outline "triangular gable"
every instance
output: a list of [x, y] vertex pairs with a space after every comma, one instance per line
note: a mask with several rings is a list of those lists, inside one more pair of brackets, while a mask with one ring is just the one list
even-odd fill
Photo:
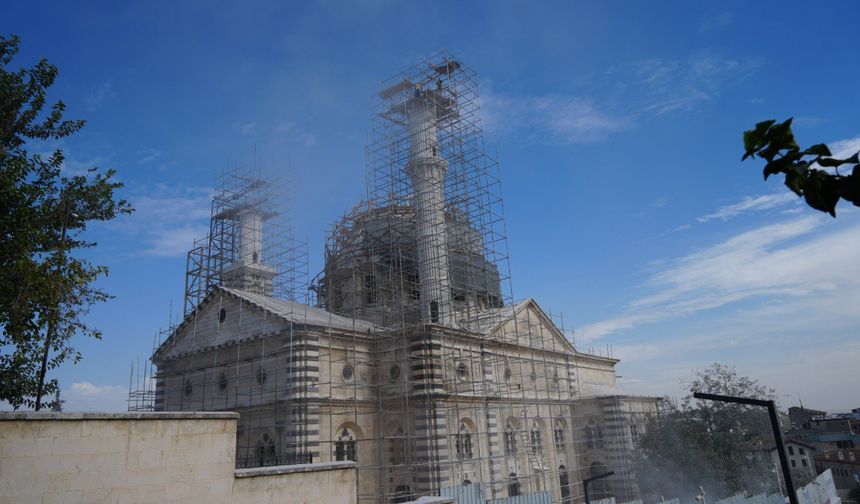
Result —
[[[153, 354], [153, 360], [157, 361], [181, 354], [228, 344], [234, 341], [243, 341], [280, 331], [288, 324], [293, 323], [297, 325], [366, 333], [373, 331], [373, 325], [367, 321], [340, 316], [322, 309], [303, 304], [221, 286], [216, 286], [192, 312], [187, 315]], [[238, 308], [246, 319], [241, 330], [233, 324], [237, 319], [228, 312], [223, 325], [219, 325], [219, 313], [225, 301], [232, 306], [231, 311], [236, 312]], [[184, 341], [193, 337], [194, 342]]]
[[258, 338], [262, 336], [278, 333], [287, 328], [290, 321], [280, 316], [269, 313], [237, 296], [219, 289], [214, 289], [195, 310], [188, 314], [180, 325], [175, 328], [170, 335], [159, 347], [153, 355], [153, 360], [157, 362], [200, 351]]
[[539, 345], [542, 349], [576, 353], [574, 346], [564, 335], [551, 319], [541, 308], [534, 299], [530, 298], [514, 305], [500, 309], [499, 314], [501, 318], [496, 324], [484, 331], [488, 335], [505, 340], [509, 340], [513, 337], [517, 338], [519, 344], [527, 346], [532, 345]]

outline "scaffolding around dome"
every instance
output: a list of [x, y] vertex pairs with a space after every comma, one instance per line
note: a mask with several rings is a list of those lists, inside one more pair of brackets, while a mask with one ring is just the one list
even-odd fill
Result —
[[310, 284], [312, 299], [305, 299], [301, 287], [307, 262], [294, 242], [266, 247], [269, 231], [282, 238], [290, 235], [271, 226], [286, 213], [268, 206], [273, 197], [257, 195], [271, 185], [259, 176], [232, 176], [215, 191], [209, 236], [189, 254], [185, 314], [153, 352], [155, 410], [224, 410], [240, 412], [236, 451], [240, 467], [346, 460], [357, 461], [360, 503], [406, 502], [422, 496], [456, 496], [460, 502], [580, 502], [580, 481], [608, 468], [616, 474], [593, 488], [592, 497], [636, 498], [630, 454], [647, 415], [657, 412], [657, 398], [629, 396], [617, 388], [614, 357], [580, 351], [564, 321], [531, 299], [513, 301], [498, 163], [485, 152], [476, 74], [449, 53], [440, 53], [386, 81], [374, 99], [371, 139], [366, 150], [368, 184], [365, 199], [336, 222], [326, 237], [323, 269]]

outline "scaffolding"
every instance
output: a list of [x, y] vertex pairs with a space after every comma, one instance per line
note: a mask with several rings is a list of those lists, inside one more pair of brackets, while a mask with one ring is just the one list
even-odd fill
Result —
[[[308, 286], [303, 251], [270, 224], [283, 213], [271, 207], [273, 197], [257, 194], [272, 187], [263, 177], [234, 174], [221, 182], [213, 201], [210, 234], [188, 254], [184, 316], [153, 353], [156, 410], [238, 410], [237, 463], [239, 467], [339, 460], [357, 461], [360, 502], [409, 502], [423, 495], [452, 495], [463, 503], [520, 497], [523, 502], [580, 502], [580, 480], [610, 466], [618, 475], [591, 495], [632, 499], [637, 495], [628, 463], [638, 417], [655, 412], [655, 400], [622, 395], [615, 387], [614, 358], [577, 352], [570, 330], [530, 299], [513, 300], [498, 162], [486, 153], [481, 126], [477, 74], [448, 53], [440, 53], [386, 81], [374, 101], [371, 138], [366, 149], [367, 197], [333, 225], [325, 240], [325, 267]], [[268, 240], [270, 232], [276, 241], [254, 258], [254, 239]]]
[[[255, 167], [251, 169], [236, 168], [224, 171], [217, 177], [211, 207], [210, 228], [207, 236], [195, 241], [194, 247], [187, 253], [184, 296], [184, 317], [192, 312], [217, 285], [232, 285], [241, 289], [263, 292], [275, 297], [302, 302], [307, 302], [307, 243], [297, 239], [292, 232], [288, 216], [287, 184], [283, 178]], [[248, 246], [248, 240], [260, 240], [259, 250], [251, 250], [243, 256], [242, 245]], [[254, 277], [259, 285], [239, 285], [241, 278]], [[270, 271], [257, 268], [257, 275], [247, 275], [254, 264], [265, 265]]]

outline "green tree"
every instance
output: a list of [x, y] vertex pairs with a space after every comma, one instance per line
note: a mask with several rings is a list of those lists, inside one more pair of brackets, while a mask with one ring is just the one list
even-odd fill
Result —
[[704, 488], [709, 501], [742, 492], [775, 491], [777, 479], [767, 449], [774, 444], [767, 413], [763, 409], [734, 404], [695, 400], [691, 394], [698, 392], [773, 400], [774, 392], [747, 377], [739, 376], [734, 368], [715, 363], [704, 371], [697, 372], [690, 385], [690, 393], [677, 404], [669, 403], [667, 411], [650, 419], [634, 453], [636, 480], [646, 500], [679, 497], [683, 500], [689, 500], [697, 494], [700, 486]]
[[58, 387], [56, 379], [47, 379], [48, 372], [68, 360], [76, 362], [82, 357], [70, 342], [75, 333], [100, 339], [101, 333], [83, 320], [91, 305], [108, 299], [110, 295], [92, 286], [96, 279], [108, 273], [107, 269], [74, 255], [74, 251], [96, 246], [80, 237], [90, 222], [110, 220], [133, 211], [127, 201], [115, 198], [115, 192], [123, 185], [114, 180], [114, 170], [100, 172], [94, 167], [84, 174], [66, 176], [63, 171], [64, 153], [58, 148], [46, 157], [28, 152], [48, 141], [65, 138], [81, 129], [85, 121], [63, 119], [65, 105], [59, 100], [46, 110], [47, 94], [57, 75], [57, 68], [42, 58], [34, 67], [12, 69], [12, 61], [19, 49], [19, 37], [0, 37], [0, 234], [0, 367], [0, 398], [16, 409], [23, 407], [43, 408], [42, 398], [54, 395]]
[[760, 122], [752, 129], [744, 132], [743, 138], [745, 151], [742, 160], [759, 156], [767, 161], [763, 171], [765, 179], [778, 173], [785, 173], [785, 185], [799, 196], [804, 198], [807, 205], [836, 217], [835, 209], [840, 198], [860, 207], [860, 163], [857, 152], [845, 159], [835, 159], [826, 144], [817, 144], [803, 150], [798, 146], [791, 128], [792, 118], [783, 122], [778, 123], [774, 120]]

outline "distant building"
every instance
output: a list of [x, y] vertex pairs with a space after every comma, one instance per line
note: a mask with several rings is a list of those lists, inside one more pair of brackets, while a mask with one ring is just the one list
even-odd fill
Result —
[[787, 438], [813, 445], [818, 451], [843, 450], [847, 449], [860, 448], [860, 418], [856, 418], [858, 410], [854, 410], [850, 413], [835, 414], [829, 415], [825, 412], [801, 407], [791, 407], [789, 412], [792, 428], [786, 432]]
[[846, 449], [844, 450], [829, 450], [816, 454], [814, 458], [817, 471], [820, 473], [830, 469], [832, 472], [837, 491], [842, 499], [845, 500], [849, 491], [852, 489], [860, 487], [860, 449]]
[[826, 412], [807, 408], [801, 407], [790, 407], [788, 413], [792, 428], [797, 429], [809, 429], [812, 421], [824, 419], [826, 416]]
[[[784, 443], [786, 450], [786, 454], [790, 470], [795, 474], [810, 478], [814, 477], [817, 473], [816, 471], [814, 457], [815, 447], [802, 442], [789, 440]], [[773, 464], [777, 469], [780, 465], [779, 456], [775, 446], [769, 450]]]

